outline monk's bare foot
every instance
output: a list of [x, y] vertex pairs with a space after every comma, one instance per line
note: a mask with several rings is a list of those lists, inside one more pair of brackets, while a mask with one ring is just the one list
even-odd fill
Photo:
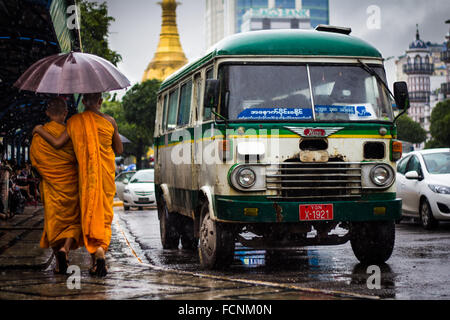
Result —
[[62, 248], [58, 250], [54, 250], [54, 252], [56, 259], [56, 265], [54, 270], [53, 270], [55, 274], [66, 274], [68, 266], [68, 254], [64, 248]]
[[103, 248], [99, 247], [96, 252], [96, 253], [91, 255], [93, 264], [91, 269], [89, 271], [91, 275], [100, 277], [104, 277], [107, 275], [107, 271], [105, 257], [105, 252]]

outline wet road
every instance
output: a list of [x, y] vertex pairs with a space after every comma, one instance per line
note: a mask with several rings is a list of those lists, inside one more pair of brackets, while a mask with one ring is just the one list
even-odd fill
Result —
[[357, 296], [369, 296], [392, 299], [450, 299], [450, 223], [442, 224], [434, 231], [424, 231], [420, 225], [407, 221], [396, 225], [396, 242], [393, 254], [386, 264], [379, 266], [381, 272], [380, 281], [380, 288], [368, 288], [377, 283], [372, 276], [374, 271], [367, 270], [367, 266], [362, 266], [354, 256], [349, 242], [343, 245], [307, 247], [284, 252], [275, 259], [263, 250], [250, 250], [237, 243], [234, 264], [226, 271], [208, 271], [200, 269], [197, 253], [184, 250], [163, 250], [159, 239], [159, 223], [156, 210], [152, 209], [142, 211], [134, 210], [125, 212], [120, 208], [116, 208], [116, 213], [122, 227], [123, 234], [129, 242], [137, 259], [144, 263], [164, 269], [178, 270], [183, 273], [190, 273], [252, 283], [261, 283], [278, 285], [286, 287], [293, 286], [304, 288], [308, 290], [329, 291], [339, 293], [345, 292]]

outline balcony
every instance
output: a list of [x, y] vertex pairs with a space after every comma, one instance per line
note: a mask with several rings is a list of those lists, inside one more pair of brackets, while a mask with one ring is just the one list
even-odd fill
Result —
[[450, 95], [450, 83], [448, 82], [446, 83], [442, 83], [441, 86], [441, 91], [444, 95], [445, 96], [449, 97]]
[[447, 50], [442, 52], [441, 51], [440, 57], [441, 61], [448, 63], [450, 63], [450, 48], [447, 48]]
[[423, 63], [421, 64], [404, 64], [403, 67], [403, 72], [406, 74], [429, 74], [429, 75], [433, 74], [434, 70], [434, 64], [428, 63]]
[[410, 102], [417, 102], [428, 103], [430, 100], [430, 92], [424, 91], [416, 91], [414, 92], [409, 92], [409, 96]]

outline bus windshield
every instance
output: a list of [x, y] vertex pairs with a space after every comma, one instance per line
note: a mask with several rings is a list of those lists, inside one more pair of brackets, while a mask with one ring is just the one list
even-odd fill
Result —
[[[231, 121], [355, 121], [393, 121], [392, 105], [393, 102], [384, 86], [372, 75], [358, 65], [310, 65], [308, 78], [308, 67], [304, 65], [270, 65], [247, 64], [243, 65], [226, 65], [221, 67], [219, 74], [221, 82], [221, 115]], [[381, 78], [385, 79], [383, 67], [372, 67]]]

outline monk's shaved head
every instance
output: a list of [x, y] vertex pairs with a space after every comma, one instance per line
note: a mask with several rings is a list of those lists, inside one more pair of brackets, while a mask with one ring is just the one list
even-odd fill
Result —
[[99, 101], [102, 97], [102, 93], [89, 93], [83, 95], [83, 103], [84, 105], [89, 107], [92, 106], [96, 106], [99, 102]]
[[66, 111], [67, 113], [67, 105], [65, 100], [61, 97], [58, 97], [54, 98], [48, 102], [47, 111], [50, 114], [48, 115], [57, 116], [64, 114]]

